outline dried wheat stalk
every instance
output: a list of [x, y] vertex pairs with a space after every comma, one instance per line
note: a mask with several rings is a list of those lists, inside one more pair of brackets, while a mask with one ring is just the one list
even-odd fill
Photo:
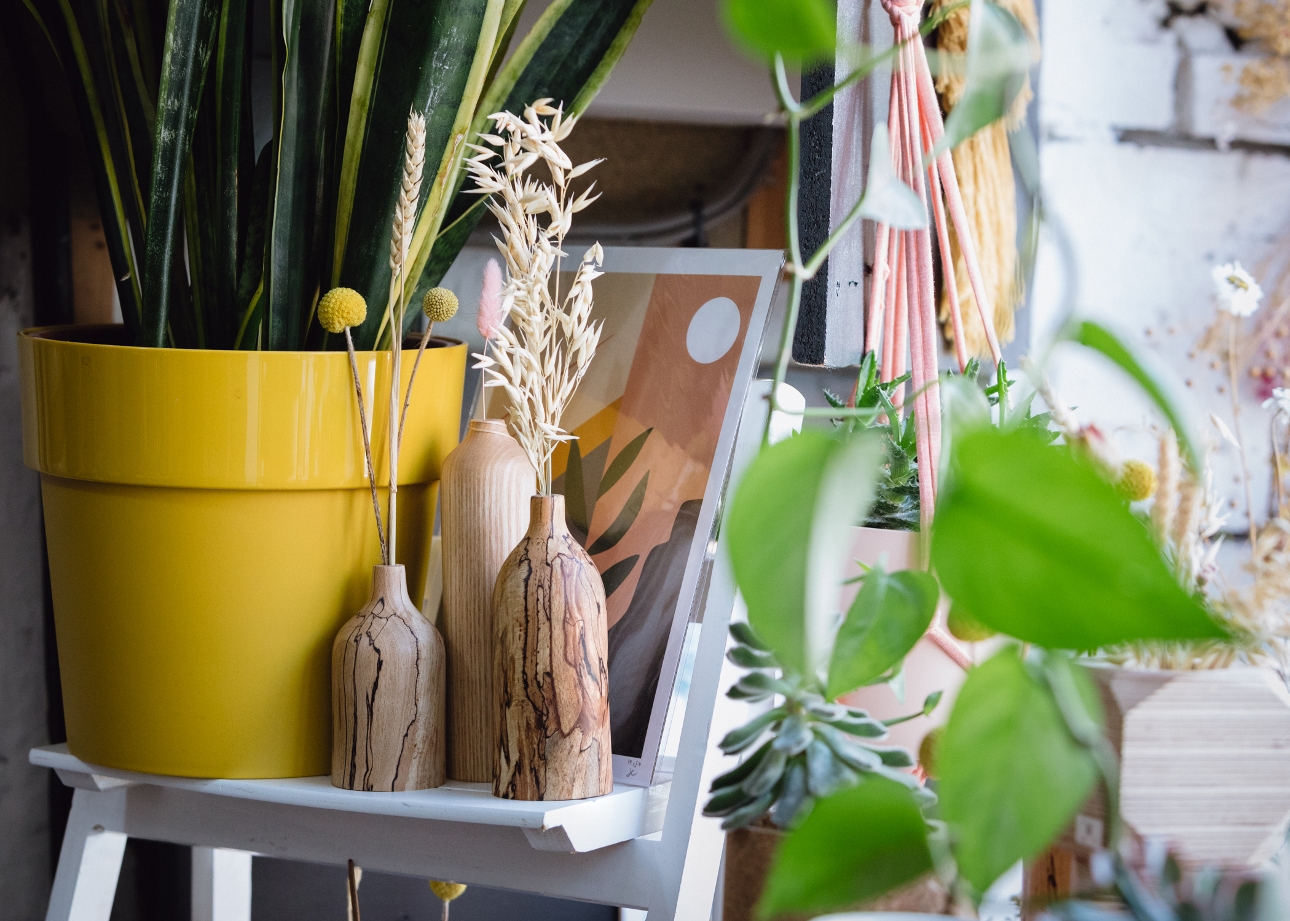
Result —
[[399, 401], [401, 385], [402, 333], [406, 308], [405, 265], [416, 220], [425, 156], [425, 118], [420, 112], [412, 111], [409, 117], [406, 138], [404, 167], [400, 194], [393, 220], [390, 258], [391, 280], [386, 319], [389, 328], [392, 357], [389, 404], [389, 492], [386, 541], [387, 565], [396, 565], [397, 499], [400, 431]]
[[[497, 133], [481, 137], [491, 146], [470, 145], [476, 154], [466, 162], [479, 192], [488, 196], [487, 205], [501, 225], [503, 239], [496, 242], [506, 262], [508, 278], [502, 293], [502, 307], [511, 324], [497, 326], [492, 356], [476, 354], [478, 368], [484, 370], [486, 387], [503, 387], [509, 412], [509, 427], [537, 472], [539, 495], [549, 495], [552, 490], [552, 459], [558, 444], [574, 438], [560, 427], [562, 415], [588, 368], [599, 341], [602, 324], [591, 322], [592, 285], [604, 256], [598, 243], [585, 252], [567, 294], [561, 299], [558, 285], [563, 242], [571, 227], [573, 215], [594, 201], [594, 183], [573, 199], [569, 183], [601, 162], [591, 161], [575, 167], [559, 146], [577, 124], [544, 98], [525, 109], [522, 117], [504, 112], [490, 116]], [[527, 171], [541, 161], [550, 172], [550, 184], [527, 175]]]

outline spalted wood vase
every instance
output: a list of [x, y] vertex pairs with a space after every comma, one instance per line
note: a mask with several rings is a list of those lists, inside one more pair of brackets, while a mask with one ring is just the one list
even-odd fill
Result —
[[363, 609], [340, 628], [332, 648], [332, 785], [349, 790], [398, 792], [437, 787], [445, 781], [445, 651], [439, 632], [424, 618], [408, 596], [404, 566], [374, 566], [371, 598]]
[[493, 688], [495, 622], [493, 612], [493, 591], [503, 562], [524, 537], [529, 523], [529, 500], [536, 490], [536, 474], [525, 453], [500, 420], [472, 420], [463, 441], [444, 461], [440, 488], [443, 553], [443, 609], [440, 623], [447, 652], [447, 774], [452, 781], [491, 782], [497, 749], [497, 706]]
[[498, 797], [525, 800], [570, 800], [611, 793], [613, 782], [608, 696], [607, 609], [602, 581], [591, 558], [570, 534], [565, 523], [564, 496], [532, 496], [527, 534], [504, 562], [494, 590], [494, 607], [497, 626], [495, 653], [495, 688], [499, 710], [498, 745], [493, 788]]

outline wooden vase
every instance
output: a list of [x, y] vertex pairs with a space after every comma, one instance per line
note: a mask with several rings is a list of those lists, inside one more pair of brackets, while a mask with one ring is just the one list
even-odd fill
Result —
[[603, 584], [593, 561], [567, 530], [563, 496], [532, 496], [528, 532], [504, 562], [494, 590], [494, 611], [497, 624], [494, 673], [499, 717], [497, 758], [493, 782], [495, 796], [524, 800], [569, 800], [608, 794], [613, 786], [609, 712], [607, 612]]
[[372, 593], [366, 606], [340, 628], [332, 647], [332, 785], [347, 790], [398, 792], [436, 787], [444, 783], [445, 652], [440, 634], [420, 613], [408, 595], [403, 565], [374, 566]]
[[447, 715], [447, 774], [453, 781], [492, 782], [497, 746], [497, 705], [493, 691], [494, 639], [493, 589], [504, 561], [524, 536], [529, 522], [529, 499], [535, 492], [536, 474], [526, 455], [501, 420], [472, 420], [462, 443], [444, 460], [441, 482], [443, 561], [443, 608], [441, 626], [447, 653], [448, 710]]

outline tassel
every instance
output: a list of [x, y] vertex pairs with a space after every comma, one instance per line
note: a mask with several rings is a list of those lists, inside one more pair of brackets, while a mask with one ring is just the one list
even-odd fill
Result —
[[[1007, 133], [1024, 123], [1026, 108], [1033, 95], [1028, 79], [1006, 118], [983, 129], [953, 150], [952, 155], [961, 194], [973, 233], [983, 286], [993, 303], [993, 323], [1000, 344], [1012, 341], [1015, 333], [1015, 312], [1023, 299], [1024, 287], [1018, 264], [1015, 184]], [[962, 337], [966, 354], [984, 357], [991, 351], [978, 311], [957, 237], [952, 228], [949, 239], [954, 268], [954, 286], [962, 319]], [[966, 54], [968, 42], [970, 10], [965, 8], [952, 13], [937, 29], [938, 48], [951, 53]], [[999, 5], [1014, 15], [1037, 45], [1038, 21], [1033, 0], [999, 0]], [[944, 72], [936, 80], [941, 103], [947, 113], [959, 101], [965, 89], [963, 76]], [[950, 283], [944, 280], [939, 316], [946, 340], [959, 346], [953, 326]], [[958, 0], [934, 0], [932, 10], [936, 12]]]

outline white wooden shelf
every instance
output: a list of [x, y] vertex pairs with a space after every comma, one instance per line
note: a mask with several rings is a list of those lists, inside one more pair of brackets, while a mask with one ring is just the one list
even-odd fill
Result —
[[368, 793], [336, 789], [325, 776], [267, 780], [198, 779], [138, 773], [90, 765], [72, 755], [64, 743], [30, 750], [31, 764], [54, 769], [69, 787], [99, 791], [135, 784], [294, 807], [476, 825], [520, 828], [534, 849], [584, 853], [657, 832], [661, 830], [670, 783], [648, 788], [617, 784], [611, 794], [586, 800], [546, 802], [524, 802], [493, 797], [489, 785], [449, 781], [439, 788], [405, 793]]

